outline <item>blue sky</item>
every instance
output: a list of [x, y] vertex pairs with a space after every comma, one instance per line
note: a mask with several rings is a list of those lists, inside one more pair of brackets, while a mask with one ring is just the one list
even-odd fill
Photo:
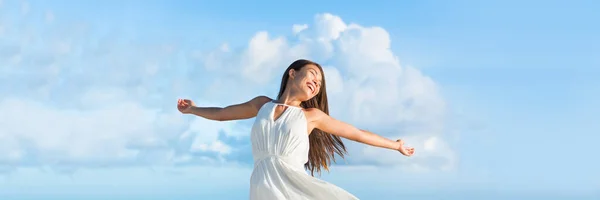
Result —
[[256, 95], [275, 96], [281, 72], [293, 60], [304, 56], [325, 65], [333, 116], [390, 138], [403, 138], [417, 149], [417, 156], [407, 159], [396, 153], [367, 147], [347, 141], [350, 156], [322, 178], [346, 189], [362, 199], [410, 198], [415, 199], [589, 199], [600, 196], [600, 163], [595, 159], [600, 130], [600, 79], [600, 28], [594, 25], [600, 16], [596, 11], [600, 5], [593, 1], [480, 1], [371, 1], [363, 3], [305, 1], [287, 4], [275, 1], [124, 1], [51, 1], [0, 0], [0, 143], [0, 199], [36, 199], [41, 197], [63, 199], [117, 198], [130, 199], [246, 199], [252, 162], [248, 134], [252, 121], [218, 123], [178, 114], [174, 106], [177, 98], [191, 98], [201, 105], [222, 106], [247, 100]]

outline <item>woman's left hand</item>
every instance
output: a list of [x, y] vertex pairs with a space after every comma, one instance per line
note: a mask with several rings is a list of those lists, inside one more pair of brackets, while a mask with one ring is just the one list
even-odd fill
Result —
[[413, 155], [415, 151], [413, 147], [408, 147], [404, 146], [404, 142], [400, 139], [399, 138], [396, 142], [400, 143], [399, 144], [399, 148], [397, 150], [402, 154], [409, 157]]

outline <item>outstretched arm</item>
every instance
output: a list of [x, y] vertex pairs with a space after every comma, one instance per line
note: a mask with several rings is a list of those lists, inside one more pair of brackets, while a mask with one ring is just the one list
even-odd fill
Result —
[[202, 117], [207, 119], [219, 121], [228, 121], [233, 120], [246, 119], [251, 118], [256, 116], [259, 110], [266, 102], [271, 101], [270, 97], [262, 96], [258, 96], [248, 101], [240, 104], [231, 105], [226, 107], [197, 107], [191, 100], [183, 99], [178, 101], [178, 110], [185, 114], [191, 114]]
[[403, 154], [407, 156], [411, 156], [414, 152], [414, 148], [404, 147], [403, 141], [399, 140], [394, 141], [365, 130], [361, 130], [351, 125], [341, 121], [337, 120], [318, 109], [311, 109], [306, 111], [312, 121], [310, 122], [314, 124], [314, 128], [351, 140], [359, 142], [373, 146], [395, 150], [399, 151]]

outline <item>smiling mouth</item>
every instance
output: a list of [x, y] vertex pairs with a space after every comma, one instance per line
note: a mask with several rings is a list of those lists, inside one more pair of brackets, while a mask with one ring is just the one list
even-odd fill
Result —
[[314, 93], [315, 89], [314, 85], [310, 84], [312, 83], [307, 83], [307, 87], [310, 89], [311, 93]]

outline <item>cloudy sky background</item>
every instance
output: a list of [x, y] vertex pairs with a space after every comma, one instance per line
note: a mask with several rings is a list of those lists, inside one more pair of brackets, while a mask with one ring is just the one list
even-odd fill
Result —
[[364, 199], [399, 198], [426, 199], [444, 197], [459, 199], [478, 198], [591, 198], [600, 196], [600, 162], [595, 157], [600, 148], [595, 145], [600, 137], [600, 28], [593, 25], [600, 17], [595, 11], [600, 5], [591, 1], [558, 2], [536, 1], [521, 2], [513, 1], [492, 2], [456, 1], [449, 3], [429, 1], [379, 1], [350, 5], [341, 1], [279, 4], [275, 1], [222, 1], [218, 3], [206, 1], [51, 1], [0, 0], [0, 198], [5, 199], [52, 198], [69, 199], [118, 197], [124, 199], [246, 199], [252, 164], [249, 139], [250, 120], [222, 123], [181, 115], [175, 109], [176, 98], [190, 98], [203, 106], [224, 106], [245, 101], [257, 95], [275, 97], [283, 70], [297, 58], [310, 58], [325, 66], [331, 112], [334, 117], [393, 139], [402, 138], [418, 150], [413, 158], [405, 158], [393, 151], [378, 149], [348, 141], [349, 156], [321, 177], [342, 187]]

